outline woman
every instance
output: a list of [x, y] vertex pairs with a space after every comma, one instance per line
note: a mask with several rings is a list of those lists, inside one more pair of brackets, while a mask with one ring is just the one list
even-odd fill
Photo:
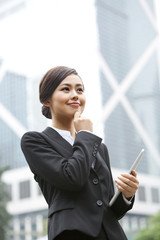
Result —
[[81, 115], [84, 109], [86, 100], [84, 92], [84, 86], [80, 77], [74, 69], [62, 66], [58, 66], [49, 70], [44, 76], [40, 82], [39, 91], [40, 100], [43, 105], [42, 112], [45, 117], [52, 119], [52, 126], [47, 128], [42, 132], [26, 132], [22, 138], [21, 143], [23, 152], [36, 181], [37, 181], [48, 204], [48, 239], [65, 240], [91, 240], [96, 239], [123, 240], [127, 239], [118, 221], [128, 210], [132, 208], [134, 200], [134, 195], [138, 187], [138, 181], [134, 170], [131, 175], [127, 174], [123, 174], [116, 180], [117, 188], [122, 192], [110, 208], [108, 204], [114, 193], [114, 190], [107, 148], [102, 142], [101, 138], [93, 134], [93, 129], [91, 120]]

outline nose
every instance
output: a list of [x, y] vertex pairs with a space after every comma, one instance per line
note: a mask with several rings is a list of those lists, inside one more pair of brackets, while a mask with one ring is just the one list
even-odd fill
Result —
[[74, 89], [72, 92], [71, 98], [74, 100], [78, 100], [78, 98], [79, 98], [77, 93]]

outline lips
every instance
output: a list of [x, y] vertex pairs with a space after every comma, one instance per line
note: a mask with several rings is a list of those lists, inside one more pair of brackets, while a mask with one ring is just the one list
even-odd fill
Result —
[[78, 108], [80, 105], [78, 102], [75, 102], [68, 104], [72, 107]]

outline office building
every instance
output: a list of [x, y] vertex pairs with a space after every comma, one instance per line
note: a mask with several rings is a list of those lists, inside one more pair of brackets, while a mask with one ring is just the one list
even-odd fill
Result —
[[133, 219], [134, 229], [129, 230], [137, 231], [140, 222], [144, 223], [145, 217], [154, 214], [156, 209], [151, 205], [153, 201], [157, 207], [157, 212], [160, 207], [160, 189], [158, 185], [155, 185], [155, 179], [160, 182], [160, 155], [159, 151], [160, 143], [160, 124], [159, 126], [160, 112], [159, 108], [160, 102], [160, 87], [158, 57], [158, 27], [156, 20], [154, 1], [102, 0], [97, 0], [96, 4], [99, 41], [99, 48], [100, 78], [102, 93], [103, 115], [100, 120], [104, 123], [104, 130], [105, 142], [107, 145], [110, 153], [111, 165], [114, 169], [115, 175], [125, 170], [129, 169], [132, 163], [142, 148], [146, 150], [137, 171], [143, 175], [139, 191], [137, 207], [124, 219], [126, 227], [127, 219], [130, 226]]
[[[138, 230], [145, 227], [147, 217], [156, 213], [160, 208], [160, 180], [159, 175], [160, 171], [159, 158], [160, 137], [159, 133], [160, 111], [159, 112], [160, 98], [159, 72], [157, 57], [158, 52], [157, 47], [158, 43], [155, 13], [155, 8], [152, 1], [114, 0], [98, 0], [93, 2], [95, 8], [97, 23], [97, 37], [99, 41], [99, 50], [97, 55], [99, 64], [102, 104], [103, 109], [102, 114], [99, 119], [99, 123], [104, 125], [104, 140], [108, 147], [114, 178], [122, 172], [127, 171], [131, 164], [137, 156], [142, 147], [146, 150], [137, 171], [140, 182], [139, 192], [136, 195], [135, 207], [120, 221], [130, 240]], [[11, 144], [12, 150], [14, 154], [5, 153], [6, 144], [3, 148], [4, 154], [7, 154], [3, 162], [12, 164], [12, 171], [8, 171], [3, 175], [3, 179], [6, 183], [11, 196], [10, 200], [8, 204], [8, 209], [12, 217], [10, 224], [10, 230], [8, 234], [8, 240], [33, 240], [45, 234], [45, 228], [47, 216], [47, 206], [37, 185], [33, 180], [33, 176], [27, 166], [19, 146], [20, 136], [27, 130], [41, 130], [46, 126], [46, 122], [45, 118], [41, 116], [38, 100], [38, 83], [41, 76], [31, 77], [12, 71], [6, 65], [6, 68], [3, 59], [0, 63], [0, 117], [3, 143], [8, 140], [6, 133], [12, 139]], [[10, 97], [8, 92], [14, 89]], [[12, 79], [14, 79], [15, 86], [12, 86]], [[19, 1], [7, 1], [10, 3]]]
[[[1, 135], [0, 140], [1, 149], [0, 154], [0, 167], [9, 167], [10, 169], [15, 168], [21, 167], [25, 165], [23, 154], [19, 151], [20, 142], [19, 138], [22, 130], [27, 128], [27, 108], [26, 103], [27, 105], [26, 97], [27, 99], [26, 84], [26, 76], [21, 75], [13, 72], [9, 70], [6, 70], [1, 77], [0, 84], [0, 131]], [[0, 73], [3, 69], [3, 61], [0, 67]]]
[[34, 79], [32, 79], [24, 75], [12, 71], [5, 66], [5, 62], [1, 59], [0, 72], [0, 131], [1, 135], [0, 142], [1, 147], [0, 154], [0, 167], [9, 167], [9, 169], [12, 169], [26, 166], [27, 165], [21, 150], [20, 149], [20, 139], [23, 134], [27, 129], [32, 130], [34, 129], [39, 130], [43, 129], [46, 125], [46, 119], [42, 116], [41, 111], [41, 105], [38, 99], [38, 86], [41, 76]]
[[45, 118], [42, 115], [40, 110], [41, 106], [38, 99], [38, 87], [40, 76], [34, 79], [31, 79], [18, 73], [12, 71], [5, 66], [4, 61], [1, 59], [0, 72], [0, 133], [1, 137], [0, 139], [1, 149], [0, 168], [9, 167], [9, 170], [3, 174], [3, 180], [6, 184], [10, 199], [7, 208], [12, 217], [10, 223], [10, 229], [7, 235], [8, 240], [18, 240], [29, 239], [33, 240], [43, 235], [43, 232], [46, 227], [47, 211], [47, 207], [40, 190], [35, 182], [20, 148], [20, 139], [23, 133], [27, 131], [27, 129], [32, 130], [43, 130], [47, 123]]

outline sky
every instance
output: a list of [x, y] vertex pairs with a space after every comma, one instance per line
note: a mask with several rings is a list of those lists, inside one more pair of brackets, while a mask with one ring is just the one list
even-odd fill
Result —
[[[98, 47], [98, 34], [96, 18], [95, 0], [25, 0], [26, 4], [26, 7], [3, 19], [0, 19], [0, 58], [3, 58], [8, 68], [9, 69], [25, 75], [30, 79], [34, 79], [44, 74], [51, 67], [59, 65], [64, 65], [75, 68], [84, 81], [86, 91], [87, 101], [86, 110], [84, 114], [90, 117], [95, 124], [99, 121], [99, 117], [102, 113], [99, 74], [99, 64], [97, 55]], [[101, 124], [94, 125], [95, 132], [103, 136], [103, 128]], [[160, 8], [160, 0], [153, 0], [157, 6], [157, 18], [160, 22], [158, 11]], [[142, 0], [139, 2], [146, 3]]]
[[[27, 0], [25, 8], [10, 16], [5, 18], [0, 21], [0, 30], [1, 34], [0, 41], [0, 57], [4, 59], [9, 69], [25, 75], [31, 79], [44, 74], [49, 68], [59, 65], [64, 65], [75, 68], [84, 81], [87, 98], [87, 102], [85, 114], [94, 120], [92, 121], [97, 123], [98, 116], [101, 112], [101, 99], [99, 79], [98, 64], [97, 56], [98, 42], [97, 26], [96, 22], [95, 1], [93, 0], [43, 0]], [[98, 132], [102, 135], [102, 127], [98, 128]]]
[[[96, 24], [94, 4], [93, 0], [86, 1], [82, 0], [67, 0], [69, 1], [61, 0], [26, 0], [27, 5], [24, 9], [1, 21], [0, 22], [1, 38], [0, 43], [0, 55], [5, 57], [11, 66], [13, 68], [23, 72], [29, 73], [32, 75], [51, 65], [58, 64], [73, 64], [78, 66], [86, 64], [90, 65], [94, 64], [93, 53], [96, 47], [97, 42], [96, 35]], [[90, 64], [88, 61], [93, 61]]]

